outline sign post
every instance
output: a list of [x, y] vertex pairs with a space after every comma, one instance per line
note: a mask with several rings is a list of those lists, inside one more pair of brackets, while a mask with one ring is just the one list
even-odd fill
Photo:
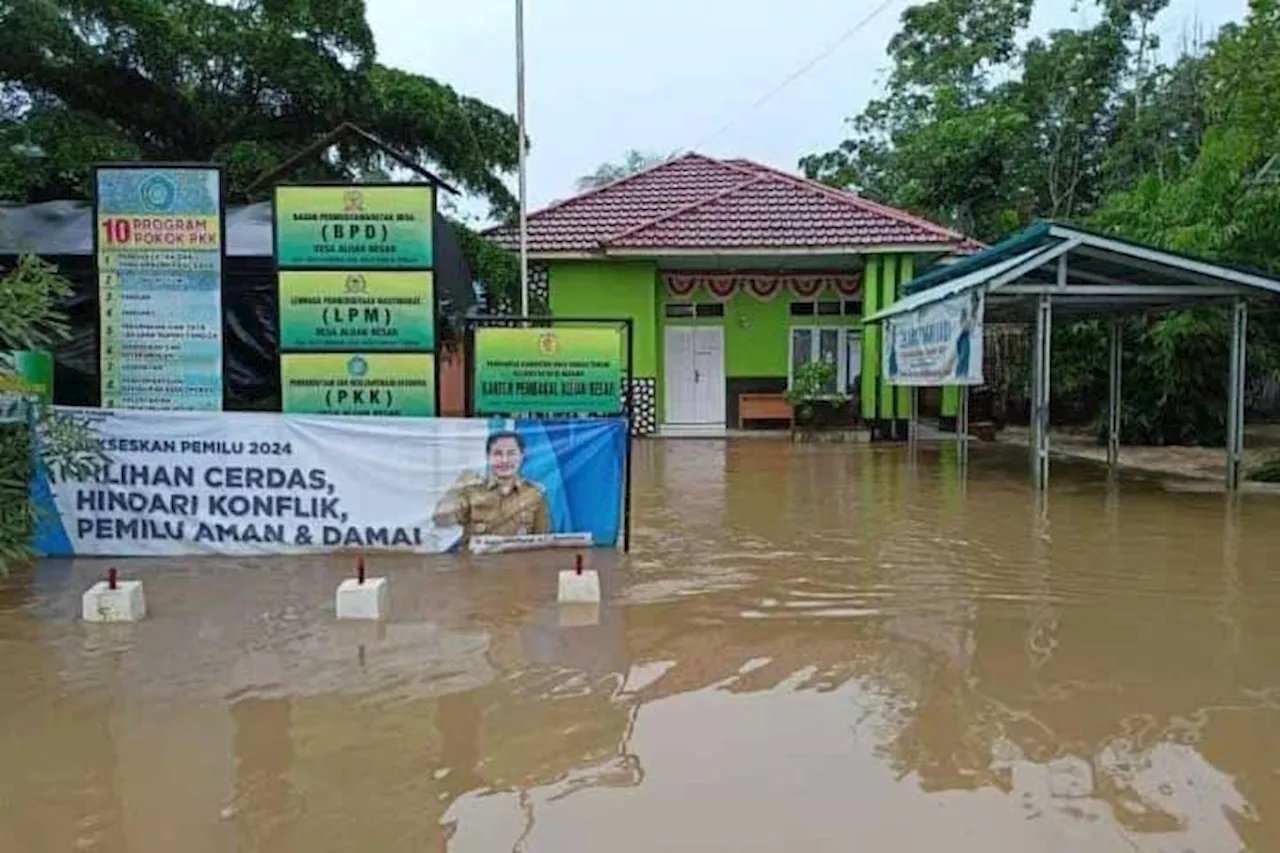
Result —
[[623, 490], [624, 551], [630, 550], [632, 461], [631, 440], [635, 424], [634, 402], [630, 390], [633, 386], [633, 321], [628, 318], [580, 318], [483, 316], [467, 318], [463, 335], [467, 361], [471, 366], [465, 386], [467, 416], [540, 417], [626, 417], [628, 427]]
[[914, 446], [916, 427], [916, 390], [920, 387], [951, 385], [960, 386], [960, 403], [956, 432], [957, 449], [961, 467], [967, 466], [969, 435], [969, 387], [983, 384], [984, 291], [975, 289], [886, 320], [882, 343], [883, 377], [887, 383], [912, 388], [911, 442]]
[[582, 414], [615, 415], [621, 412], [623, 402], [622, 383], [625, 376], [622, 327], [572, 327], [514, 328], [488, 327], [475, 330], [475, 367], [474, 407], [477, 414], [499, 414], [515, 412], [534, 412], [545, 415]]
[[975, 290], [924, 307], [916, 311], [887, 319], [882, 340], [883, 377], [887, 383], [900, 386], [929, 387], [948, 385], [981, 385], [983, 381], [983, 321], [984, 301], [983, 292]]
[[220, 167], [209, 165], [171, 165], [124, 164], [96, 166], [94, 172], [94, 249], [98, 285], [100, 401], [103, 408], [220, 411], [223, 403], [222, 275], [225, 255], [223, 182]]
[[320, 186], [279, 185], [275, 192], [275, 254], [278, 273], [281, 399], [284, 413], [433, 416], [437, 413], [437, 295], [434, 277], [435, 186], [427, 184]]
[[280, 347], [286, 350], [334, 352], [368, 348], [402, 351], [435, 351], [434, 284], [432, 271], [408, 272], [312, 271], [282, 270], [279, 274]]

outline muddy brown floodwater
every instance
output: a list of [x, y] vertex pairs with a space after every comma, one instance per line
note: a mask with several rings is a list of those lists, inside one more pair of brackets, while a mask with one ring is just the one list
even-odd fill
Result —
[[554, 577], [567, 555], [505, 556], [463, 565], [450, 558], [371, 560], [371, 571], [392, 576], [392, 619], [381, 628], [333, 623], [331, 595], [349, 560], [145, 561], [120, 566], [145, 581], [153, 617], [138, 626], [84, 626], [76, 620], [79, 592], [104, 569], [100, 562], [51, 563], [0, 584], [0, 851], [273, 851], [785, 851], [1280, 851], [1280, 499], [1167, 492], [1137, 478], [1109, 488], [1098, 469], [1055, 464], [1047, 506], [1032, 498], [1022, 451], [977, 447], [966, 480], [946, 450], [835, 446], [796, 447], [776, 441], [675, 441], [639, 445], [635, 462], [635, 551], [630, 557], [593, 553], [608, 599], [598, 614], [558, 611]]

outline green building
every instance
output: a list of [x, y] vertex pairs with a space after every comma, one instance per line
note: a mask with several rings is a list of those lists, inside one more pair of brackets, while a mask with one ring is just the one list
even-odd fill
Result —
[[[634, 389], [640, 433], [715, 434], [740, 426], [740, 417], [785, 391], [798, 367], [819, 358], [837, 365], [833, 396], [840, 392], [851, 401], [840, 414], [845, 421], [864, 424], [879, 436], [902, 435], [910, 404], [906, 390], [885, 386], [881, 379], [879, 329], [863, 326], [862, 320], [901, 296], [916, 271], [939, 260], [978, 248], [959, 234], [910, 214], [745, 160], [718, 160], [692, 153], [529, 214], [530, 294], [556, 317], [626, 317], [634, 320]], [[515, 250], [518, 237], [513, 228], [500, 228], [489, 236]]]

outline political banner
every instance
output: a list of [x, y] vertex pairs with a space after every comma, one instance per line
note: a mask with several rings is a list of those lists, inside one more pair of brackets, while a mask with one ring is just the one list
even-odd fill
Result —
[[279, 275], [280, 344], [282, 349], [295, 351], [408, 350], [434, 351], [435, 345], [435, 323], [432, 272], [281, 271]]
[[552, 328], [518, 328], [486, 327], [475, 330], [474, 410], [480, 414], [534, 413], [544, 414], [614, 414], [622, 411], [622, 385], [625, 375], [622, 327], [564, 327]]
[[924, 307], [916, 311], [886, 319], [882, 345], [883, 379], [891, 385], [910, 386], [979, 385], [983, 384], [983, 322], [984, 298], [981, 290], [973, 290]]
[[60, 409], [62, 415], [81, 420], [96, 436], [106, 461], [84, 479], [68, 479], [40, 466], [32, 491], [42, 511], [33, 546], [47, 556], [92, 556], [275, 555], [349, 550], [436, 553], [465, 549], [480, 552], [538, 547], [615, 546], [622, 524], [626, 427], [623, 419], [514, 421], [474, 419], [340, 418], [249, 413], [169, 413]]
[[222, 273], [224, 249], [221, 174], [217, 167], [157, 166], [100, 166], [95, 171], [94, 217], [100, 324], [101, 399], [103, 407], [166, 410], [220, 410], [222, 406]]
[[403, 184], [399, 185], [276, 186], [275, 195], [275, 223], [276, 263], [279, 268], [372, 269], [420, 269], [433, 267], [434, 188], [430, 185]]
[[281, 356], [282, 410], [290, 414], [367, 415], [431, 417], [436, 414], [434, 355], [429, 353], [347, 353], [333, 354], [311, 353], [290, 353]]

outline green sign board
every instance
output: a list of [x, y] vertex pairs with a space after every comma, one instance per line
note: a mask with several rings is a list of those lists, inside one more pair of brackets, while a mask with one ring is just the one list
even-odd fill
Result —
[[434, 416], [436, 412], [434, 355], [430, 353], [289, 353], [281, 356], [282, 409], [288, 414], [415, 416]]
[[474, 410], [477, 414], [488, 415], [520, 413], [614, 415], [622, 411], [622, 382], [625, 377], [622, 329], [614, 327], [561, 327], [556, 328], [479, 328], [475, 334]]
[[316, 351], [406, 350], [433, 351], [435, 347], [435, 327], [432, 272], [338, 271], [283, 271], [279, 271], [280, 346], [285, 350]]
[[0, 357], [0, 365], [13, 374], [17, 381], [8, 383], [3, 391], [19, 391], [33, 394], [41, 401], [48, 403], [53, 401], [54, 359], [52, 352], [45, 350], [22, 350], [8, 352], [4, 357]]
[[428, 185], [406, 184], [369, 186], [277, 186], [275, 193], [275, 240], [276, 260], [278, 268], [363, 269], [412, 269], [433, 267], [434, 188]]

